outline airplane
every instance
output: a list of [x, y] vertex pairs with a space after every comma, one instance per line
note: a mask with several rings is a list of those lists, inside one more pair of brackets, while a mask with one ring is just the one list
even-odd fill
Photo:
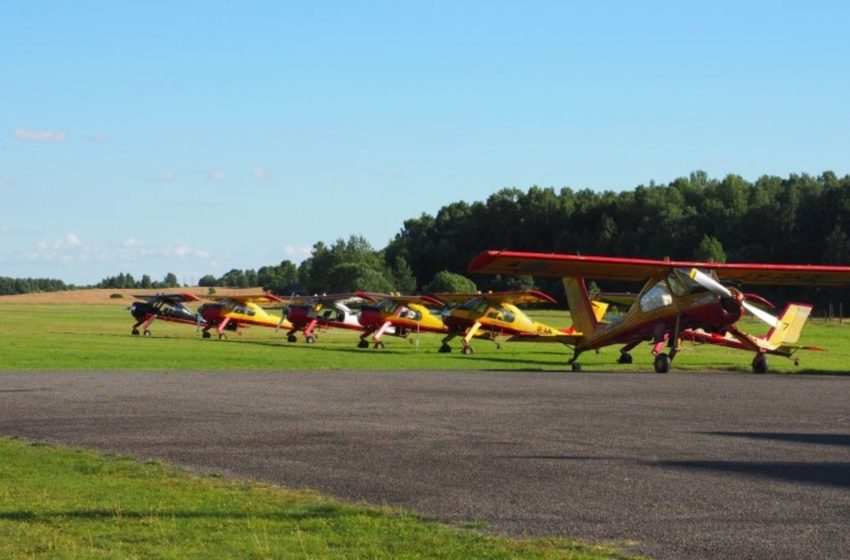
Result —
[[282, 317], [268, 312], [258, 304], [265, 303], [279, 303], [283, 300], [269, 293], [260, 295], [214, 295], [204, 296], [204, 299], [211, 300], [215, 303], [206, 303], [200, 307], [199, 313], [207, 323], [202, 332], [203, 339], [212, 337], [210, 331], [214, 326], [220, 339], [226, 339], [225, 331], [236, 332], [240, 327], [252, 325], [268, 327], [277, 329], [284, 328], [291, 328], [291, 324]]
[[134, 295], [134, 297], [144, 301], [134, 302], [127, 308], [137, 322], [132, 327], [132, 335], [136, 336], [140, 334], [139, 328], [141, 325], [143, 336], [151, 336], [150, 326], [156, 318], [163, 321], [190, 324], [198, 326], [205, 324], [204, 318], [184, 304], [190, 301], [201, 301], [195, 296], [188, 293], [178, 294]]
[[358, 313], [348, 306], [368, 301], [368, 296], [361, 293], [340, 293], [305, 296], [295, 296], [282, 300], [287, 303], [284, 313], [285, 319], [289, 322], [287, 337], [288, 342], [297, 342], [296, 332], [303, 331], [306, 343], [314, 343], [318, 337], [317, 328], [337, 328], [362, 331], [364, 327], [359, 322]]
[[474, 350], [469, 341], [475, 336], [487, 336], [496, 342], [497, 348], [501, 346], [497, 340], [499, 335], [510, 335], [512, 340], [534, 340], [561, 335], [563, 331], [533, 320], [516, 306], [520, 304], [539, 303], [555, 304], [556, 300], [547, 294], [537, 290], [520, 291], [461, 293], [437, 293], [429, 295], [444, 302], [447, 306], [443, 313], [443, 321], [448, 330], [447, 336], [443, 338], [439, 352], [444, 353], [452, 352], [448, 342], [461, 335], [462, 354], [472, 354]]
[[[812, 309], [811, 305], [791, 302], [778, 317], [762, 308], [770, 303], [755, 294], [744, 293], [735, 283], [759, 285], [844, 286], [850, 284], [850, 267], [833, 266], [696, 262], [491, 250], [482, 252], [473, 258], [468, 267], [468, 272], [510, 275], [561, 276], [574, 325], [572, 334], [559, 335], [559, 341], [573, 348], [572, 371], [580, 371], [579, 356], [585, 351], [622, 344], [618, 363], [632, 363], [631, 350], [644, 341], [651, 341], [655, 372], [667, 373], [683, 340], [709, 343], [753, 352], [752, 370], [757, 373], [768, 372], [767, 354], [786, 357], [798, 364], [797, 350], [821, 350], [817, 347], [797, 345], [801, 331]], [[640, 281], [645, 284], [629, 308], [617, 321], [604, 322], [592, 312], [592, 300], [585, 283], [586, 278], [597, 280]], [[770, 329], [765, 335], [757, 336], [743, 332], [737, 324], [746, 311], [769, 325]]]
[[359, 322], [365, 330], [358, 344], [358, 348], [369, 348], [368, 338], [371, 334], [374, 349], [384, 349], [384, 344], [381, 340], [382, 336], [393, 329], [396, 336], [405, 336], [411, 332], [449, 333], [440, 315], [433, 313], [431, 309], [443, 309], [447, 303], [429, 295], [414, 295], [382, 294], [358, 292], [358, 294], [371, 301], [362, 305], [359, 316]]

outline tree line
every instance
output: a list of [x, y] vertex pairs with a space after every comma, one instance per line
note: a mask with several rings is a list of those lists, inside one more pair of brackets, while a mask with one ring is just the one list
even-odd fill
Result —
[[[210, 274], [201, 278], [199, 285], [237, 287], [260, 286], [279, 294], [344, 292], [355, 290], [412, 292], [467, 288], [473, 285], [463, 274], [472, 256], [485, 249], [502, 249], [640, 257], [741, 262], [850, 264], [850, 175], [839, 177], [829, 170], [818, 176], [797, 173], [784, 177], [764, 175], [752, 183], [733, 173], [719, 180], [700, 170], [666, 184], [649, 183], [623, 192], [533, 186], [527, 189], [503, 188], [483, 201], [458, 201], [440, 208], [434, 216], [426, 213], [407, 220], [386, 247], [377, 250], [357, 234], [328, 244], [316, 242], [309, 257], [298, 265], [287, 260], [255, 270], [234, 269], [217, 278]], [[474, 277], [479, 289], [530, 288], [531, 278]], [[538, 285], [559, 297], [562, 291], [552, 280], [537, 279]], [[782, 300], [788, 291], [775, 289], [766, 291]], [[805, 295], [821, 300], [827, 296], [810, 289]]]

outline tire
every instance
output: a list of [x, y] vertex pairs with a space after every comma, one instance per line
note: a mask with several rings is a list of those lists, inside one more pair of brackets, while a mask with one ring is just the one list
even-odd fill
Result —
[[365, 339], [361, 339], [358, 343], [358, 348], [368, 348], [369, 346], [369, 342]]
[[618, 364], [631, 364], [633, 363], [633, 359], [632, 355], [626, 352], [622, 352], [619, 357], [617, 361]]
[[383, 342], [381, 341], [376, 341], [374, 344], [374, 349], [378, 350], [382, 350], [385, 347]]
[[291, 334], [287, 335], [287, 342], [292, 343], [296, 343], [297, 341], [297, 336], [294, 334]]
[[580, 363], [574, 361], [571, 365], [571, 371], [576, 372], [581, 372], [582, 368]]
[[452, 349], [449, 345], [445, 344], [444, 344], [439, 348], [438, 352], [441, 353], [449, 353], [453, 350]]
[[462, 352], [462, 353], [466, 355], [470, 355], [474, 353], [474, 349], [470, 346], [463, 347]]
[[768, 372], [768, 363], [767, 358], [765, 354], [757, 354], [753, 360], [752, 365], [753, 372], [759, 374], [764, 374]]
[[668, 373], [671, 365], [671, 360], [669, 356], [664, 353], [659, 353], [655, 358], [654, 364], [654, 368], [657, 373], [665, 374]]

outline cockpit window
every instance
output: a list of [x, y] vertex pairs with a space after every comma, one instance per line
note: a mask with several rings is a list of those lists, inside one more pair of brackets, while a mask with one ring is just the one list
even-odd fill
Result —
[[474, 298], [462, 304], [459, 308], [460, 309], [477, 313], [484, 313], [488, 307], [488, 303], [486, 299], [482, 298]]
[[670, 291], [665, 281], [660, 281], [647, 291], [640, 297], [640, 307], [643, 312], [649, 312], [659, 308], [671, 305], [673, 301]]

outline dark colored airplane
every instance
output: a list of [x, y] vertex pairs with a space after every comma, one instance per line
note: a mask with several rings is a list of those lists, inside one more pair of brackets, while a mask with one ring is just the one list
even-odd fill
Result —
[[185, 302], [200, 300], [192, 294], [184, 293], [177, 294], [134, 295], [142, 301], [133, 302], [128, 309], [137, 322], [132, 326], [132, 335], [140, 335], [139, 327], [143, 327], [141, 333], [145, 336], [151, 336], [150, 325], [157, 319], [164, 321], [190, 324], [201, 327], [207, 323], [199, 314], [188, 307]]

